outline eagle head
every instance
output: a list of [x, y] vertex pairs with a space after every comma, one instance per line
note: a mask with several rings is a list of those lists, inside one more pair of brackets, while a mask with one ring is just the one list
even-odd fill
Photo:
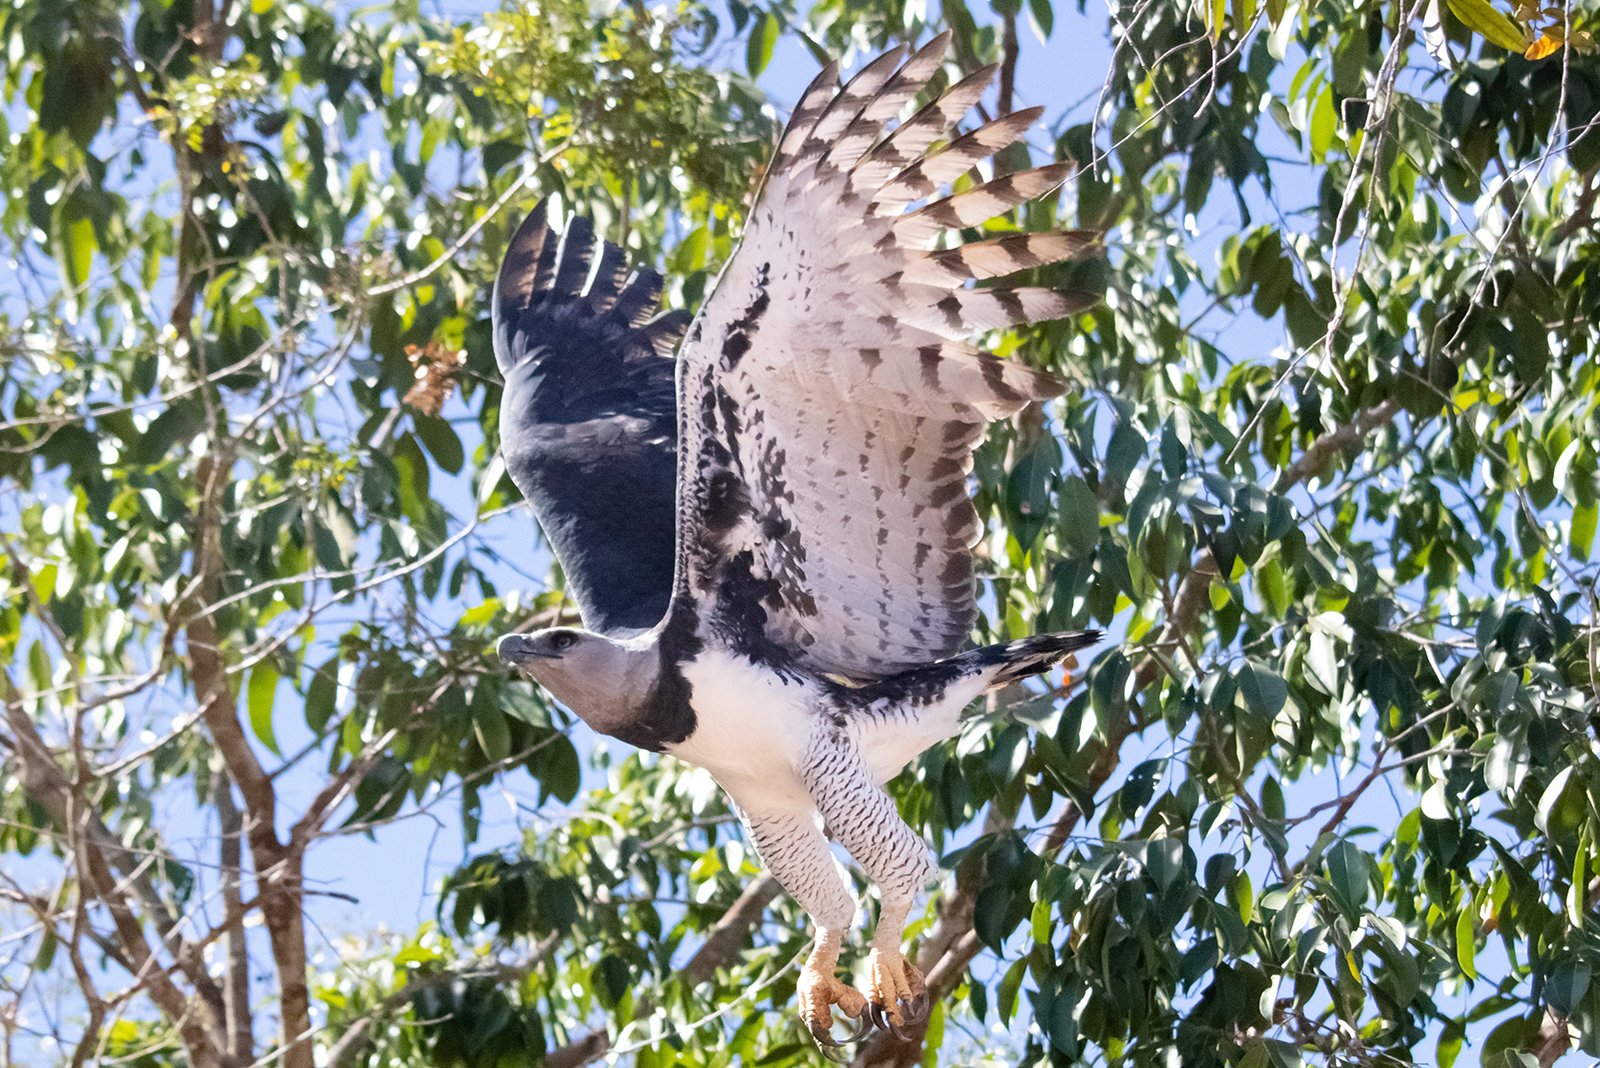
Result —
[[504, 635], [497, 644], [497, 655], [503, 664], [523, 671], [598, 732], [609, 734], [625, 732], [638, 720], [645, 699], [659, 675], [660, 660], [638, 641], [618, 641], [597, 633], [569, 627], [555, 627], [530, 633]]

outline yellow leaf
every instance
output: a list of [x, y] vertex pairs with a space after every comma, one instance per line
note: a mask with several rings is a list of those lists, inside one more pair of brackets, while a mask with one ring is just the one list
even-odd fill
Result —
[[1561, 50], [1563, 43], [1547, 32], [1525, 50], [1524, 56], [1528, 60], [1536, 60], [1541, 59]]
[[1520, 52], [1528, 46], [1529, 42], [1520, 27], [1487, 0], [1449, 0], [1449, 7], [1462, 22], [1496, 45], [1508, 51]]

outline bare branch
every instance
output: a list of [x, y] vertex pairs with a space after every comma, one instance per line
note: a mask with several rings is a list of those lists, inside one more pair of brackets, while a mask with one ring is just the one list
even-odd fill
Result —
[[737, 960], [740, 948], [749, 931], [760, 919], [766, 908], [784, 891], [773, 875], [765, 874], [748, 886], [742, 894], [714, 926], [701, 946], [685, 965], [683, 972], [690, 983], [698, 983], [712, 978], [717, 969], [728, 967]]

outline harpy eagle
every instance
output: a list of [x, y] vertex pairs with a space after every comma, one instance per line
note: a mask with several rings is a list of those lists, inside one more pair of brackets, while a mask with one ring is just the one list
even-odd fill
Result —
[[[972, 550], [983, 531], [966, 489], [974, 451], [987, 423], [1065, 391], [1058, 379], [972, 347], [975, 332], [1067, 316], [1094, 303], [1091, 293], [967, 284], [1098, 252], [1097, 236], [1085, 232], [1019, 233], [938, 250], [939, 238], [1058, 188], [1070, 168], [1059, 164], [1007, 175], [939, 200], [940, 190], [1022, 135], [1043, 109], [1007, 115], [951, 140], [955, 124], [979, 99], [995, 68], [978, 71], [884, 133], [937, 71], [949, 41], [943, 34], [900, 65], [901, 49], [877, 58], [840, 89], [835, 65], [828, 65], [797, 103], [736, 251], [697, 316], [654, 313], [662, 279], [647, 271], [623, 281], [623, 254], [578, 217], [558, 237], [540, 204], [511, 239], [492, 294], [495, 354], [505, 380], [501, 443], [511, 476], [535, 509], [587, 629], [561, 627], [501, 638], [499, 657], [528, 673], [595, 730], [707, 769], [730, 797], [762, 862], [815, 921], [817, 939], [799, 979], [800, 1015], [820, 1044], [833, 1047], [831, 1006], [894, 1031], [927, 1011], [923, 978], [901, 955], [902, 929], [917, 892], [937, 874], [925, 845], [880, 787], [926, 748], [956, 734], [963, 709], [985, 692], [1042, 672], [1098, 639], [1098, 633], [1047, 634], [964, 652], [977, 615]], [[818, 817], [876, 883], [882, 899], [865, 996], [834, 975], [856, 902], [837, 871]]]

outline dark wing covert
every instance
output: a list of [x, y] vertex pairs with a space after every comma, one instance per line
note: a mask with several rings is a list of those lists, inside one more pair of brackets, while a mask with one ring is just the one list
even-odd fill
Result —
[[500, 428], [503, 455], [512, 479], [529, 502], [565, 573], [567, 587], [588, 629], [602, 634], [649, 629], [665, 615], [673, 585], [677, 430], [673, 351], [689, 320], [677, 310], [653, 318], [663, 281], [654, 271], [638, 271], [624, 281], [624, 252], [610, 242], [600, 242], [598, 260], [591, 220], [574, 216], [564, 236], [549, 229], [545, 202], [541, 201], [512, 237], [494, 286], [492, 309], [495, 356], [505, 383]]

